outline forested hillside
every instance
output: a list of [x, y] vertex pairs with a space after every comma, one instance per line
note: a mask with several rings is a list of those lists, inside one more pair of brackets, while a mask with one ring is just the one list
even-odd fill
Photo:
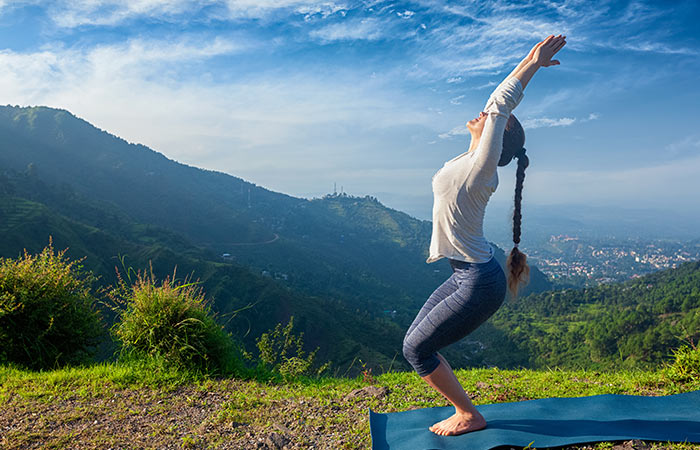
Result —
[[[349, 309], [344, 303], [330, 297], [317, 297], [295, 291], [277, 281], [253, 272], [238, 263], [220, 261], [208, 251], [194, 246], [179, 235], [161, 227], [135, 223], [126, 216], [102, 208], [67, 188], [54, 189], [32, 175], [4, 171], [0, 180], [0, 257], [16, 257], [25, 250], [35, 254], [48, 244], [49, 235], [58, 249], [68, 248], [67, 255], [73, 260], [84, 258], [83, 266], [100, 277], [95, 288], [108, 287], [116, 282], [115, 267], [124, 275], [128, 267], [141, 270], [152, 264], [154, 273], [160, 280], [173, 273], [176, 268], [179, 280], [189, 275], [201, 282], [204, 290], [226, 328], [245, 344], [248, 351], [255, 351], [255, 339], [282, 321], [286, 323], [291, 315], [295, 315], [295, 329], [304, 333], [306, 348], [310, 351], [319, 346], [318, 359], [333, 361], [332, 370], [344, 373], [356, 358], [360, 358], [376, 371], [391, 366], [393, 357], [400, 348], [403, 330], [387, 318]], [[109, 340], [101, 348], [102, 357], [110, 356], [114, 349]], [[408, 368], [402, 357], [393, 362], [393, 368]], [[111, 325], [113, 317], [107, 308], [102, 308], [107, 324]], [[57, 209], [73, 211], [72, 218], [59, 213]], [[356, 374], [359, 367], [357, 363], [347, 374]], [[81, 221], [101, 224], [101, 229]]]
[[546, 292], [530, 295], [515, 302], [507, 303], [494, 315], [490, 324], [475, 334], [472, 338], [489, 340], [489, 347], [475, 356], [474, 360], [503, 367], [545, 368], [550, 367], [600, 369], [623, 368], [656, 368], [669, 357], [670, 351], [684, 343], [697, 344], [700, 340], [700, 261], [686, 263], [674, 269], [664, 270], [622, 283], [606, 284], [593, 288]]

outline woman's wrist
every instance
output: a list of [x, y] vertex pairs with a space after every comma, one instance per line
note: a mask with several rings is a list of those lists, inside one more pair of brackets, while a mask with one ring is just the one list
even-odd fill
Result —
[[534, 66], [538, 68], [542, 66], [541, 65], [534, 57], [527, 61], [526, 65]]
[[539, 69], [540, 65], [534, 58], [526, 63], [518, 70], [512, 75], [520, 80], [522, 88], [524, 89], [536, 71]]

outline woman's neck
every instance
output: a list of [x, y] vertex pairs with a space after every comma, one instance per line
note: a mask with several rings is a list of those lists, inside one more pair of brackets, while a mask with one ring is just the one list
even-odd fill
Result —
[[468, 151], [469, 152], [470, 152], [477, 148], [479, 143], [479, 138], [475, 138], [473, 135], [471, 138], [470, 145]]

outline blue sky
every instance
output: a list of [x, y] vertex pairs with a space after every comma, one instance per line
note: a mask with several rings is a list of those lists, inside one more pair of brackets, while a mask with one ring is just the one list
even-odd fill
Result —
[[[381, 1], [233, 0], [88, 0], [22, 1], [0, 0], [0, 104], [61, 107], [131, 142], [143, 143], [177, 161], [239, 176], [270, 189], [308, 198], [332, 192], [334, 182], [350, 194], [376, 196], [385, 204], [428, 220], [432, 203], [431, 176], [447, 160], [467, 150], [466, 122], [480, 113], [489, 94], [536, 42], [551, 34], [567, 34], [567, 46], [557, 55], [562, 65], [539, 70], [515, 112], [524, 125], [530, 161], [522, 197], [532, 204], [579, 203], [626, 207], [697, 208], [700, 189], [700, 30], [700, 6], [697, 1], [601, 2], [578, 0], [511, 2], [421, 0], [406, 2]], [[491, 202], [504, 207], [512, 203], [515, 167], [499, 168], [500, 185]]]

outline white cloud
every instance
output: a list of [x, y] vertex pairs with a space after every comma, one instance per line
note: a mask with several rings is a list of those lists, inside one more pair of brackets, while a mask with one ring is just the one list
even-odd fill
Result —
[[[621, 45], [622, 49], [648, 53], [655, 53], [696, 56], [700, 54], [700, 50], [683, 47], [674, 47], [658, 42], [643, 42], [629, 42]], [[613, 46], [616, 44], [612, 43], [608, 45]]]
[[155, 17], [163, 20], [170, 19], [188, 12], [196, 12], [206, 5], [216, 3], [212, 1], [177, 0], [59, 0], [54, 2], [48, 7], [49, 15], [59, 27], [72, 28], [84, 25], [114, 25], [135, 17]]
[[555, 119], [543, 117], [541, 118], [535, 118], [524, 120], [522, 123], [523, 127], [531, 129], [546, 127], [567, 126], [571, 125], [577, 120], [574, 118], [570, 118], [564, 117]]
[[450, 103], [454, 105], [461, 105], [461, 100], [466, 96], [464, 95], [460, 95], [455, 97], [450, 100]]
[[531, 129], [547, 127], [569, 126], [577, 122], [582, 123], [598, 119], [599, 115], [596, 113], [591, 113], [585, 118], [581, 119], [565, 117], [559, 118], [549, 118], [545, 117], [525, 119], [522, 123], [523, 127]]
[[[343, 3], [331, 1], [303, 0], [57, 0], [48, 4], [47, 9], [48, 14], [55, 24], [64, 28], [73, 28], [85, 25], [98, 26], [112, 26], [120, 24], [128, 20], [143, 17], [166, 21], [187, 22], [204, 10], [209, 18], [225, 19], [254, 19], [266, 17], [274, 13], [297, 14], [310, 18], [311, 16], [318, 15], [324, 18], [335, 13], [347, 10], [347, 6]], [[40, 0], [19, 0], [14, 4], [41, 4]], [[0, 9], [6, 4], [5, 0], [0, 0]]]
[[230, 17], [233, 18], [262, 18], [278, 12], [283, 13], [291, 13], [304, 15], [308, 18], [313, 15], [317, 14], [325, 18], [337, 12], [341, 12], [349, 8], [345, 3], [331, 1], [301, 0], [224, 0]]
[[668, 156], [673, 157], [677, 157], [683, 155], [689, 154], [696, 155], [700, 152], [700, 138], [696, 135], [690, 135], [678, 141], [669, 144], [664, 147], [666, 151]]
[[314, 38], [329, 42], [331, 41], [354, 40], [369, 40], [369, 41], [381, 39], [384, 35], [384, 31], [386, 28], [381, 21], [375, 18], [366, 18], [358, 20], [350, 20], [327, 25], [319, 29], [311, 31], [309, 35]]
[[468, 128], [467, 130], [466, 125], [461, 125], [463, 126], [457, 126], [453, 128], [449, 131], [444, 133], [439, 134], [438, 137], [441, 139], [449, 139], [455, 137], [455, 136], [468, 135], [469, 133]]
[[495, 81], [490, 81], [486, 83], [473, 88], [473, 89], [478, 90], [484, 89], [495, 86], [499, 83]]

